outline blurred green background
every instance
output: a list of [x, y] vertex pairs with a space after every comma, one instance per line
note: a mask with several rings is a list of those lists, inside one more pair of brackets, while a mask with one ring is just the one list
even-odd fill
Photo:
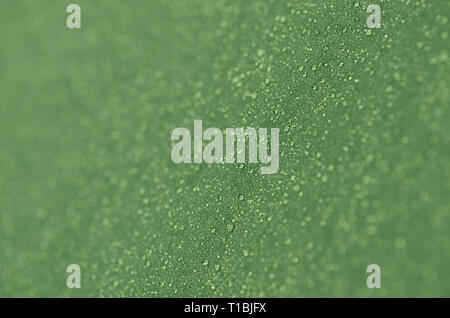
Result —
[[[388, 297], [450, 297], [450, 188], [448, 16], [450, 1], [398, 0], [372, 0], [382, 7], [382, 28], [370, 30], [366, 27], [368, 1], [182, 0], [159, 1], [77, 0], [81, 8], [81, 30], [66, 28], [68, 1], [0, 1], [0, 297]], [[170, 159], [172, 129], [179, 127], [193, 128], [193, 119], [203, 119], [203, 127], [280, 127], [280, 171], [273, 175], [260, 175], [258, 165], [175, 165]], [[381, 265], [382, 289], [366, 288], [366, 266], [373, 263]], [[81, 265], [81, 289], [66, 288], [66, 266], [73, 263]]]

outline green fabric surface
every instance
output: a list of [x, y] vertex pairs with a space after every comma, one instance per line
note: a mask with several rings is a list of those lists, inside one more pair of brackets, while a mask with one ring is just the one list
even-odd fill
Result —
[[[355, 1], [339, 0], [293, 1], [257, 0], [73, 1], [81, 6], [81, 29], [66, 28], [66, 1], [0, 1], [0, 297], [450, 297], [450, 202], [449, 23], [450, 1], [392, 0]], [[174, 164], [171, 159], [171, 131], [177, 127], [192, 128], [194, 120], [201, 119], [204, 127], [280, 127], [280, 168], [277, 174], [260, 175], [259, 164]], [[368, 30], [366, 7], [373, 2], [381, 6], [382, 28]], [[370, 290], [366, 285], [368, 264], [380, 264], [382, 288]], [[81, 265], [81, 289], [69, 289], [66, 285], [68, 264]]]

